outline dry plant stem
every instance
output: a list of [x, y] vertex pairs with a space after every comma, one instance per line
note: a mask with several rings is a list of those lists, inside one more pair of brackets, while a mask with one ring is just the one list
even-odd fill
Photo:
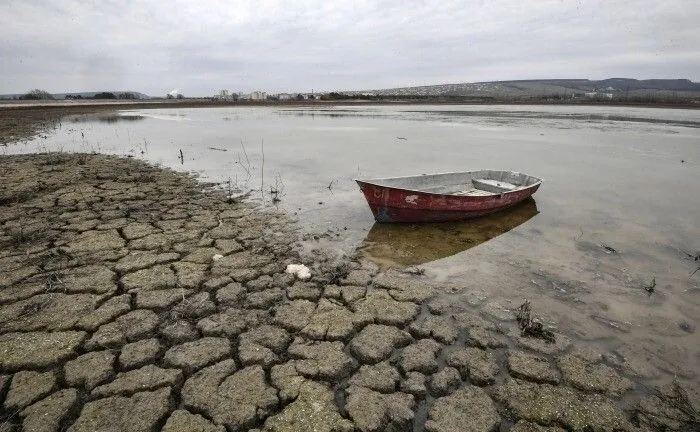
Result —
[[261, 139], [261, 152], [262, 156], [261, 177], [261, 189], [260, 187], [262, 199], [263, 198], [264, 200], [264, 172], [265, 164], [264, 143], [264, 139]]

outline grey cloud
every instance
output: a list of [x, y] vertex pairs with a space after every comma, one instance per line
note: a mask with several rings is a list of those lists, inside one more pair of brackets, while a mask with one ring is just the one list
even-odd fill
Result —
[[0, 93], [22, 92], [37, 86], [55, 92], [67, 90], [131, 89], [157, 95], [177, 86], [187, 95], [208, 95], [218, 89], [284, 91], [384, 88], [398, 86], [507, 79], [548, 78], [602, 78], [616, 76], [700, 79], [700, 32], [695, 31], [700, 14], [694, 0], [650, 1], [558, 0], [408, 1], [379, 1], [331, 2], [323, 0], [279, 1], [150, 1], [142, 0], [86, 2], [78, 0], [5, 0], [0, 5]]

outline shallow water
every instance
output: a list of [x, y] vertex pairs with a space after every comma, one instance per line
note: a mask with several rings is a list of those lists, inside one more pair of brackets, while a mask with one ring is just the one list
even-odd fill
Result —
[[[605, 107], [506, 106], [357, 106], [306, 109], [244, 108], [179, 109], [132, 111], [113, 116], [81, 116], [66, 120], [48, 137], [1, 149], [6, 153], [45, 151], [94, 151], [130, 155], [178, 169], [198, 172], [205, 181], [226, 182], [241, 189], [257, 189], [251, 196], [271, 203], [270, 189], [277, 190], [281, 208], [296, 215], [308, 231], [318, 233], [325, 245], [347, 253], [357, 248], [383, 265], [420, 265], [432, 277], [470, 287], [464, 301], [481, 304], [482, 310], [497, 317], [526, 298], [561, 331], [625, 358], [645, 363], [645, 374], [652, 377], [676, 374], [696, 382], [700, 381], [700, 337], [696, 329], [700, 312], [700, 272], [689, 276], [700, 263], [689, 258], [700, 249], [700, 110]], [[352, 178], [487, 169], [516, 170], [545, 179], [533, 200], [509, 212], [472, 222], [423, 226], [377, 226]], [[651, 295], [643, 288], [657, 282]]]

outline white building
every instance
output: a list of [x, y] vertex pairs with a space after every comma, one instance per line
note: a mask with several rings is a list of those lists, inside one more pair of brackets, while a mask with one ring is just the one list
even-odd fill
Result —
[[267, 92], [255, 91], [250, 94], [250, 99], [253, 100], [259, 101], [260, 100], [266, 100], [267, 98]]
[[294, 97], [290, 94], [286, 93], [281, 93], [278, 95], [278, 99], [281, 101], [284, 100], [290, 100]]

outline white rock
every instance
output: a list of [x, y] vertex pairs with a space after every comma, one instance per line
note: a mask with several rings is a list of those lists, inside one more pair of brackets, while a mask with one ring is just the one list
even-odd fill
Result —
[[290, 274], [294, 274], [298, 279], [303, 280], [307, 280], [311, 278], [311, 273], [309, 268], [302, 264], [289, 264], [286, 269], [285, 272]]

